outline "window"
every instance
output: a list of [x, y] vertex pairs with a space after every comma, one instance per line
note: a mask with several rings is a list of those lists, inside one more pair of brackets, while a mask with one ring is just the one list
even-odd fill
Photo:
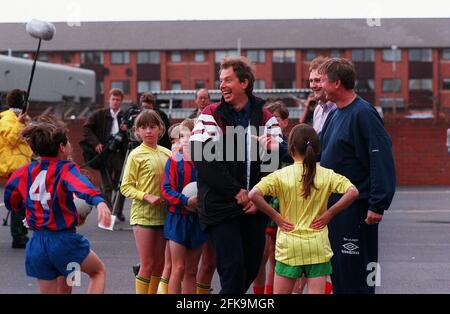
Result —
[[160, 86], [160, 81], [158, 80], [153, 80], [151, 81], [138, 81], [138, 92], [139, 94], [142, 93], [149, 91], [157, 91], [161, 89]]
[[431, 49], [409, 49], [409, 61], [429, 62], [433, 61], [432, 60], [432, 53]]
[[263, 89], [267, 88], [265, 86], [265, 80], [255, 80], [254, 85], [254, 89]]
[[256, 63], [265, 63], [265, 50], [248, 50], [247, 53], [247, 58], [253, 62]]
[[204, 51], [195, 51], [195, 62], [204, 62], [205, 60], [205, 55]]
[[48, 53], [46, 52], [40, 52], [39, 57], [38, 55], [38, 60], [44, 62], [48, 62]]
[[96, 94], [104, 94], [104, 85], [103, 81], [96, 81]]
[[442, 89], [446, 90], [450, 90], [450, 78], [444, 78], [443, 81]]
[[101, 52], [82, 52], [81, 55], [81, 63], [86, 64], [103, 64], [103, 53]]
[[295, 63], [295, 50], [274, 50], [273, 52], [273, 56], [272, 61], [275, 63]]
[[450, 49], [443, 49], [442, 52], [442, 59], [445, 60], [450, 60]]
[[374, 90], [374, 80], [372, 79], [366, 79], [364, 80], [355, 80], [355, 91], [361, 93], [369, 92], [373, 92]]
[[215, 52], [215, 63], [220, 63], [222, 59], [228, 56], [237, 56], [238, 54], [237, 50], [218, 50], [216, 51]]
[[330, 53], [330, 57], [333, 58], [339, 58], [341, 57], [341, 53], [339, 49], [332, 49]]
[[400, 92], [401, 90], [401, 80], [399, 79], [386, 79], [382, 80], [382, 91], [385, 92]]
[[29, 53], [21, 52], [12, 52], [12, 56], [15, 57], [28, 59], [30, 57]]
[[172, 62], [176, 63], [181, 62], [181, 55], [180, 51], [172, 51], [171, 54], [171, 62]]
[[195, 83], [195, 89], [197, 90], [205, 87], [205, 81], [203, 80], [196, 80]]
[[316, 56], [316, 52], [313, 50], [306, 50], [305, 55], [305, 60], [308, 61], [312, 61]]
[[170, 89], [175, 90], [181, 90], [181, 81], [172, 81], [171, 84], [172, 88]]
[[284, 80], [282, 81], [273, 81], [272, 87], [275, 89], [290, 89], [295, 88], [295, 81]]
[[432, 79], [410, 79], [409, 82], [409, 89], [412, 90], [425, 90], [432, 91]]
[[129, 94], [130, 92], [130, 82], [127, 80], [123, 81], [112, 81], [111, 84], [111, 88], [116, 88], [121, 89], [124, 93], [125, 94]]
[[352, 61], [357, 62], [374, 62], [374, 49], [352, 49]]
[[123, 51], [119, 51], [121, 52], [112, 52], [111, 55], [111, 64], [129, 64], [130, 60], [129, 56], [129, 52]]
[[[384, 61], [388, 61], [397, 62], [401, 61], [401, 50], [397, 49], [382, 49], [382, 60]], [[395, 54], [394, 52], [395, 50]]]
[[160, 52], [158, 51], [139, 51], [137, 55], [137, 63], [140, 64], [159, 64], [160, 62]]
[[71, 63], [72, 61], [72, 53], [70, 52], [62, 52], [61, 57], [63, 63]]
[[380, 105], [384, 110], [384, 108], [388, 109], [393, 108], [404, 108], [404, 99], [401, 97], [391, 97], [387, 98], [380, 98]]

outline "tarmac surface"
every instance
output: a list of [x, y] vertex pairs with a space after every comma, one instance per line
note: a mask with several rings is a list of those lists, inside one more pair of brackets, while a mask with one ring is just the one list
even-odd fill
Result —
[[[429, 293], [450, 293], [450, 187], [403, 187], [398, 189], [390, 209], [385, 214], [379, 232], [380, 286], [376, 288], [379, 294], [399, 293], [406, 294]], [[99, 229], [96, 222], [96, 213], [91, 213], [84, 225], [78, 230], [89, 239], [92, 248], [107, 266], [106, 294], [134, 294], [134, 282], [132, 267], [138, 260], [133, 234], [127, 223], [122, 223], [120, 227], [125, 230], [108, 231]], [[24, 264], [24, 250], [12, 249], [9, 226], [0, 226], [0, 294], [30, 294], [38, 293], [36, 280], [25, 275]], [[80, 286], [74, 288], [73, 293], [86, 293], [88, 277], [83, 274]], [[0, 218], [6, 217], [6, 210], [3, 203], [3, 189], [0, 187]], [[220, 291], [220, 283], [216, 272], [213, 279], [213, 294]], [[125, 215], [129, 218], [128, 211], [131, 202], [127, 201], [125, 207]]]

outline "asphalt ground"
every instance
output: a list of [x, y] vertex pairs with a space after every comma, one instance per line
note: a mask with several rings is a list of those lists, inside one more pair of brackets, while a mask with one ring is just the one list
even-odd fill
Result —
[[[385, 214], [379, 230], [379, 241], [380, 284], [376, 292], [382, 294], [397, 293], [407, 294], [428, 293], [450, 293], [450, 187], [404, 187], [398, 189], [390, 209]], [[90, 215], [79, 231], [89, 239], [92, 248], [107, 266], [106, 294], [134, 294], [134, 281], [132, 267], [138, 260], [133, 234], [128, 225], [124, 223], [119, 226], [122, 230], [109, 231], [98, 229], [96, 221], [96, 213]], [[30, 294], [39, 293], [35, 280], [26, 276], [24, 268], [24, 250], [11, 249], [11, 239], [8, 226], [0, 226], [0, 294]], [[82, 275], [80, 287], [74, 287], [73, 293], [86, 293], [88, 279], [86, 275]], [[3, 190], [0, 188], [0, 217], [5, 217], [6, 210], [3, 204]], [[213, 293], [217, 293], [220, 289], [217, 273], [213, 277]], [[129, 200], [125, 206], [125, 214], [128, 218]]]

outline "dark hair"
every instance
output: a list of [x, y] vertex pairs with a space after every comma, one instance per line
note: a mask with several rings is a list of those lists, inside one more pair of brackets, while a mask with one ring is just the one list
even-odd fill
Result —
[[140, 103], [142, 104], [143, 102], [154, 105], [155, 107], [156, 101], [155, 96], [150, 92], [146, 92], [142, 94], [140, 98]]
[[306, 124], [299, 124], [294, 127], [289, 135], [288, 146], [289, 153], [292, 157], [296, 154], [300, 155], [304, 157], [303, 164], [303, 171], [301, 179], [303, 187], [303, 192], [302, 196], [307, 199], [311, 192], [311, 188], [318, 189], [314, 184], [314, 180], [316, 172], [317, 155], [320, 151], [320, 145], [318, 137], [313, 127]]
[[246, 93], [249, 97], [252, 93], [255, 80], [255, 72], [252, 63], [245, 57], [241, 56], [235, 57], [237, 56], [229, 56], [231, 57], [226, 57], [221, 60], [220, 71], [232, 67], [236, 75], [241, 83], [246, 79], [248, 80], [248, 85], [246, 89]]
[[60, 144], [67, 145], [68, 141], [68, 132], [66, 128], [62, 124], [58, 123], [45, 122], [45, 120], [33, 122], [22, 131], [21, 135], [24, 137], [34, 153], [35, 154], [42, 157], [57, 157], [60, 145]]
[[323, 75], [327, 75], [330, 81], [340, 81], [344, 88], [348, 90], [354, 89], [355, 85], [355, 80], [356, 74], [354, 66], [352, 62], [346, 59], [340, 58], [330, 58], [320, 65], [318, 69], [318, 73]]
[[156, 125], [161, 129], [161, 133], [159, 137], [160, 139], [165, 132], [165, 126], [162, 120], [157, 112], [153, 110], [149, 109], [145, 109], [136, 117], [134, 126], [136, 131], [139, 127], [144, 127]]
[[26, 95], [26, 91], [25, 91], [18, 89], [13, 89], [7, 94], [6, 98], [6, 102], [9, 108], [15, 108], [22, 109], [24, 106]]
[[277, 112], [281, 118], [281, 119], [285, 120], [289, 118], [289, 112], [284, 102], [280, 100], [278, 100], [273, 102], [267, 103], [266, 104], [264, 107], [266, 109], [271, 113], [273, 114], [273, 113]]

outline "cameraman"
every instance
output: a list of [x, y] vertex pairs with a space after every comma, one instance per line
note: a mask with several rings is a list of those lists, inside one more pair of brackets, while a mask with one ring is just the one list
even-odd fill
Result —
[[[93, 112], [84, 125], [83, 130], [84, 139], [98, 154], [102, 154], [103, 166], [99, 168], [101, 175], [101, 191], [110, 208], [112, 208], [112, 190], [117, 187], [123, 165], [128, 143], [127, 130], [126, 125], [122, 123], [123, 113], [120, 109], [124, 96], [123, 90], [117, 89], [111, 89], [109, 93], [109, 107], [97, 110]], [[123, 197], [114, 210], [119, 220], [124, 221], [123, 208]]]

